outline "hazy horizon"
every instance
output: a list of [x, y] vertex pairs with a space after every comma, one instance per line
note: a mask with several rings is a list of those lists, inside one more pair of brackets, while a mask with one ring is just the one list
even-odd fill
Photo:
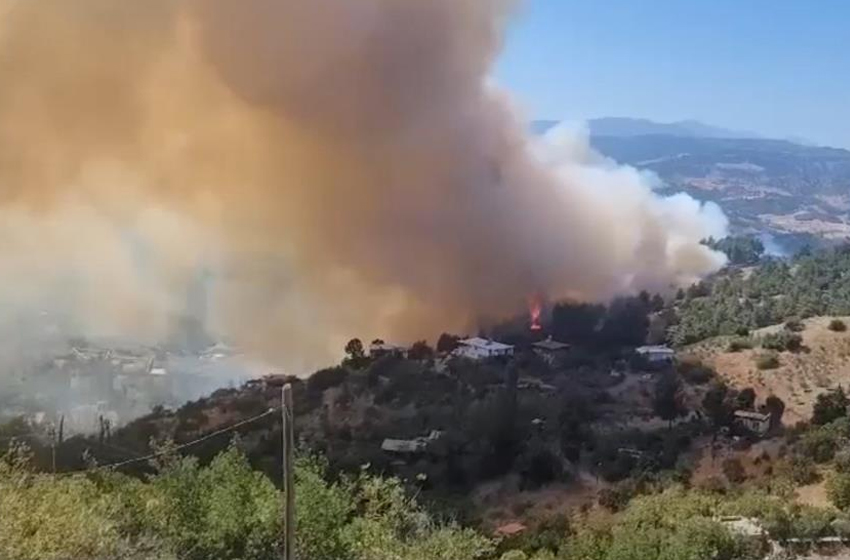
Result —
[[582, 121], [604, 117], [642, 118], [663, 123], [695, 120], [714, 127], [751, 131], [763, 137], [795, 140], [818, 145], [850, 148], [850, 130], [844, 101], [850, 93], [850, 78], [842, 69], [843, 54], [850, 45], [843, 23], [850, 15], [850, 5], [832, 0], [813, 5], [801, 2], [758, 0], [746, 3], [723, 0], [707, 3], [685, 3], [663, 0], [649, 4], [637, 1], [580, 3], [548, 0], [527, 0], [515, 16], [495, 71], [496, 82], [511, 91], [530, 120], [543, 119]]

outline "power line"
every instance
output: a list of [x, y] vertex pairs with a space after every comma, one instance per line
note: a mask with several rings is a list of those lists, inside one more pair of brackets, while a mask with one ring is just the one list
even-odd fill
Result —
[[132, 459], [93, 467], [74, 471], [67, 471], [60, 474], [64, 475], [69, 475], [78, 474], [86, 472], [120, 468], [132, 464], [149, 461], [169, 453], [180, 451], [208, 440], [225, 433], [231, 432], [241, 427], [276, 413], [281, 407], [270, 408], [270, 409], [263, 413], [253, 417], [236, 423], [230, 426], [212, 432], [192, 441], [182, 444], [176, 446], [167, 450], [153, 453]]

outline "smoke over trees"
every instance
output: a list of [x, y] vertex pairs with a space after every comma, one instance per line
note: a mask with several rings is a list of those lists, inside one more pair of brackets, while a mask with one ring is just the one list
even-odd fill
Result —
[[338, 353], [352, 332], [412, 340], [446, 330], [461, 332], [479, 322], [517, 312], [530, 292], [583, 301], [604, 301], [616, 295], [686, 284], [722, 265], [724, 258], [699, 240], [724, 237], [726, 221], [719, 209], [681, 195], [661, 199], [652, 193], [652, 178], [600, 158], [581, 140], [560, 130], [543, 142], [529, 140], [511, 104], [487, 79], [513, 7], [508, 1], [434, 0], [424, 2], [317, 0], [211, 0], [124, 2], [101, 0], [19, 2], [0, 0], [0, 272], [4, 279], [0, 304], [61, 308], [83, 330], [111, 331], [157, 337], [166, 327], [164, 318], [181, 308], [186, 287], [200, 266], [212, 270], [210, 324], [261, 354], [293, 368], [317, 364]]

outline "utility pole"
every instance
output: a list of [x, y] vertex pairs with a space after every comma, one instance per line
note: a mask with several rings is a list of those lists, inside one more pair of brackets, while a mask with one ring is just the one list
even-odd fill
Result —
[[282, 423], [283, 469], [284, 511], [285, 536], [283, 560], [295, 560], [294, 554], [295, 522], [294, 467], [293, 463], [294, 445], [294, 411], [291, 384], [287, 383], [282, 388]]

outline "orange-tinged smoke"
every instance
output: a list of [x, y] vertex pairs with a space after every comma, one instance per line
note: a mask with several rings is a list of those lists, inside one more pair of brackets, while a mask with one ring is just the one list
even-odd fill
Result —
[[602, 161], [571, 135], [556, 135], [545, 142], [531, 141], [505, 96], [487, 81], [513, 3], [499, 0], [309, 0], [209, 0], [122, 2], [111, 0], [0, 0], [0, 218], [11, 231], [0, 245], [0, 259], [10, 280], [0, 291], [0, 303], [18, 301], [23, 292], [33, 305], [53, 305], [74, 316], [79, 327], [156, 338], [181, 304], [199, 266], [215, 271], [210, 296], [213, 327], [282, 365], [300, 370], [335, 357], [348, 336], [429, 337], [442, 330], [470, 330], [477, 322], [518, 312], [530, 286], [550, 297], [604, 299], [620, 293], [685, 283], [719, 267], [723, 258], [698, 243], [702, 237], [722, 235], [726, 223], [719, 210], [683, 196], [660, 200], [643, 174]]

